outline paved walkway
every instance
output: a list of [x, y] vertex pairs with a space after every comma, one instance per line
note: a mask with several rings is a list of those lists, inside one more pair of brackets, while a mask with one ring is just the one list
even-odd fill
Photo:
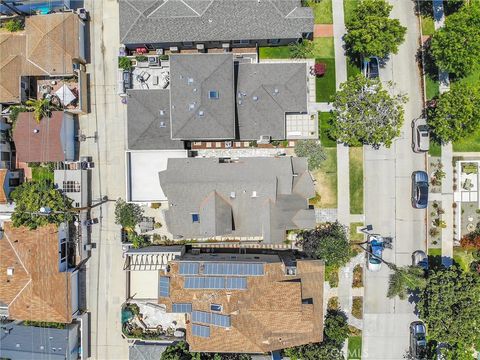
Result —
[[[338, 221], [343, 224], [349, 225], [350, 221], [350, 196], [349, 173], [349, 147], [342, 144], [337, 144], [337, 171]], [[332, 0], [332, 7], [334, 25], [333, 27], [334, 41], [335, 63], [336, 87], [338, 91], [340, 84], [347, 80], [347, 63], [343, 47], [343, 37], [346, 32], [344, 20], [344, 15], [343, 0]]]
[[314, 36], [315, 38], [320, 37], [331, 37], [334, 35], [333, 28], [333, 24], [315, 24], [314, 27]]
[[355, 326], [359, 329], [363, 329], [363, 320], [357, 319], [351, 315], [353, 301], [352, 298], [354, 296], [364, 296], [364, 288], [352, 288], [353, 274], [353, 270], [355, 266], [359, 264], [364, 265], [365, 263], [365, 254], [362, 252], [355, 257], [344, 267], [339, 270], [339, 274], [338, 297], [341, 310], [348, 314], [348, 321], [349, 325]]
[[330, 111], [334, 108], [333, 107], [331, 103], [326, 103], [322, 102], [322, 103], [315, 102], [309, 104], [309, 111], [331, 112]]
[[[452, 207], [449, 205], [453, 203], [453, 166], [452, 162], [453, 154], [453, 148], [451, 142], [442, 146], [441, 159], [446, 176], [442, 181], [442, 200], [443, 208], [448, 210], [443, 215], [443, 219], [446, 224], [446, 228], [442, 229], [442, 241], [441, 245], [442, 253], [442, 264], [446, 266], [451, 266], [453, 262], [453, 230], [454, 220]], [[445, 18], [443, 3], [443, 0], [433, 0], [434, 26], [436, 30], [444, 26]], [[439, 71], [439, 88], [440, 94], [450, 90], [450, 84], [448, 72], [443, 71]]]

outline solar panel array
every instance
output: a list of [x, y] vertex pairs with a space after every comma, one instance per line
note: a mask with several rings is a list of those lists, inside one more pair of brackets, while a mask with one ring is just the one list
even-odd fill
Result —
[[197, 275], [199, 274], [199, 270], [200, 264], [197, 262], [180, 262], [179, 265], [179, 274], [182, 275]]
[[230, 327], [231, 325], [231, 320], [229, 315], [224, 315], [213, 313], [201, 311], [193, 311], [192, 314], [192, 322], [196, 322], [208, 324], [221, 327]]
[[191, 313], [192, 311], [192, 304], [190, 303], [173, 303], [172, 306], [172, 312], [175, 313]]
[[196, 277], [185, 277], [184, 282], [184, 289], [215, 289], [219, 290], [223, 289], [232, 290], [240, 290], [247, 289], [247, 278], [214, 277], [205, 277], [200, 276]]
[[206, 275], [215, 275], [238, 276], [259, 276], [264, 275], [264, 264], [258, 263], [229, 263], [213, 262], [204, 263], [203, 274]]
[[159, 283], [159, 295], [162, 297], [169, 297], [170, 295], [170, 278], [165, 276], [160, 276]]
[[192, 324], [192, 335], [195, 336], [207, 338], [210, 337], [210, 327], [196, 324]]

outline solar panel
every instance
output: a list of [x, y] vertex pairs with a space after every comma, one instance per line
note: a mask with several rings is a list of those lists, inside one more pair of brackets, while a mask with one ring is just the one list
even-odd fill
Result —
[[169, 297], [170, 295], [170, 279], [169, 277], [161, 276], [159, 280], [159, 295], [162, 297]]
[[230, 320], [230, 316], [226, 315], [219, 315], [221, 314], [212, 313], [211, 316], [211, 324], [216, 326], [223, 327], [230, 327], [231, 323]]
[[244, 275], [253, 276], [259, 276], [264, 275], [264, 264], [254, 263], [225, 263], [213, 262], [209, 262], [204, 264], [203, 275], [231, 275], [246, 276]]
[[210, 330], [209, 326], [205, 326], [196, 324], [192, 324], [192, 335], [195, 336], [207, 338], [210, 337]]
[[224, 315], [213, 313], [201, 311], [192, 311], [192, 322], [202, 323], [222, 327], [231, 327], [231, 320], [229, 315]]
[[210, 324], [211, 320], [211, 313], [202, 311], [193, 311], [192, 314], [192, 322], [194, 322], [205, 323]]
[[198, 275], [199, 273], [199, 263], [197, 262], [183, 262], [179, 263], [179, 274], [182, 275]]
[[225, 278], [219, 277], [204, 277], [198, 276], [200, 277], [185, 277], [184, 286], [185, 289], [225, 289]]
[[236, 277], [226, 277], [225, 280], [226, 284], [225, 288], [231, 290], [240, 290], [247, 289], [247, 279], [243, 277], [238, 278]]
[[173, 303], [172, 306], [172, 312], [175, 313], [191, 313], [192, 311], [192, 304], [190, 303]]

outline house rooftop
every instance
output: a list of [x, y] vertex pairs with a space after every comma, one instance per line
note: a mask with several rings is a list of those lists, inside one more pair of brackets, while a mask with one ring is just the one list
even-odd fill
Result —
[[304, 113], [308, 112], [307, 101], [307, 70], [306, 63], [272, 63], [260, 64], [238, 63], [236, 94], [239, 133], [237, 138], [251, 140], [257, 139], [262, 135], [270, 136], [274, 139], [281, 140], [286, 138], [286, 126], [285, 113]]
[[[170, 270], [167, 274], [168, 278], [168, 294], [162, 291], [162, 281], [166, 285], [165, 278], [160, 278], [160, 292], [159, 303], [166, 304], [168, 311], [177, 311], [186, 312], [189, 321], [187, 325], [187, 341], [192, 351], [205, 352], [263, 353], [300, 345], [323, 341], [323, 290], [324, 268], [323, 262], [316, 260], [296, 260], [296, 271], [288, 275], [284, 264], [278, 256], [272, 261], [262, 261], [262, 257], [254, 263], [238, 253], [236, 262], [220, 260], [213, 256], [207, 257], [201, 255], [195, 260], [190, 257], [188, 262], [176, 260], [170, 262]], [[215, 284], [214, 289], [204, 284]]]
[[159, 172], [160, 184], [168, 199], [169, 207], [165, 213], [167, 226], [170, 232], [175, 236], [187, 238], [206, 238], [218, 236], [243, 237], [262, 237], [265, 242], [280, 243], [284, 241], [287, 229], [310, 228], [315, 226], [314, 212], [308, 208], [308, 199], [315, 195], [312, 179], [307, 169], [306, 158], [284, 157], [259, 157], [255, 158], [241, 158], [237, 160], [210, 158], [169, 159], [166, 170]]
[[170, 55], [170, 89], [171, 138], [181, 140], [231, 139], [235, 138], [235, 115], [233, 54], [223, 54]]
[[301, 0], [262, 0], [254, 1], [220, 0], [205, 1], [191, 0], [120, 0], [120, 43], [127, 44], [193, 42], [241, 40], [292, 39], [301, 38], [303, 33], [313, 33], [314, 20], [311, 8], [301, 6]]
[[60, 257], [59, 252], [59, 228], [53, 224], [33, 230], [23, 227], [15, 228], [11, 222], [4, 222], [4, 235], [0, 242], [0, 301], [8, 306], [9, 317], [16, 320], [25, 320], [70, 323], [72, 319], [70, 292], [70, 272], [59, 272]]
[[128, 126], [128, 148], [131, 150], [149, 150], [172, 149], [184, 149], [183, 141], [171, 140], [170, 107], [170, 90], [157, 89], [155, 90], [127, 90], [128, 98], [127, 116]]

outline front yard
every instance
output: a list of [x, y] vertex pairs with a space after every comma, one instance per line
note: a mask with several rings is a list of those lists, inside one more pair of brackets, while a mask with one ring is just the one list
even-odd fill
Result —
[[350, 336], [348, 339], [348, 360], [357, 360], [361, 359], [362, 347], [362, 337], [360, 336]]
[[335, 63], [335, 60], [332, 58], [317, 58], [315, 63], [324, 63], [326, 66], [326, 71], [324, 75], [316, 77], [316, 102], [331, 102], [332, 98], [336, 91]]
[[313, 10], [314, 16], [314, 20], [315, 24], [333, 24], [332, 4], [332, 0], [318, 0], [316, 2], [310, 0], [309, 5]]
[[318, 112], [318, 125], [319, 129], [318, 131], [321, 144], [324, 147], [336, 147], [336, 141], [329, 136], [330, 124], [331, 113], [327, 112]]
[[318, 195], [313, 202], [311, 200], [311, 204], [319, 208], [337, 208], [337, 158], [336, 147], [333, 148], [325, 148], [325, 150], [327, 157], [319, 169], [313, 171], [312, 174], [316, 181], [315, 186], [315, 190]]
[[349, 150], [349, 159], [350, 192], [350, 214], [363, 214], [363, 197], [364, 199], [363, 190], [363, 147], [351, 147]]
[[456, 152], [480, 152], [480, 128], [475, 132], [473, 133], [469, 136], [457, 141], [453, 143], [453, 151]]
[[[334, 59], [334, 48], [333, 37], [320, 37], [313, 40], [313, 49], [311, 54], [308, 58], [321, 58]], [[259, 50], [259, 55], [260, 59], [285, 59], [292, 58], [292, 55], [290, 45], [282, 45], [284, 46], [260, 47]]]

